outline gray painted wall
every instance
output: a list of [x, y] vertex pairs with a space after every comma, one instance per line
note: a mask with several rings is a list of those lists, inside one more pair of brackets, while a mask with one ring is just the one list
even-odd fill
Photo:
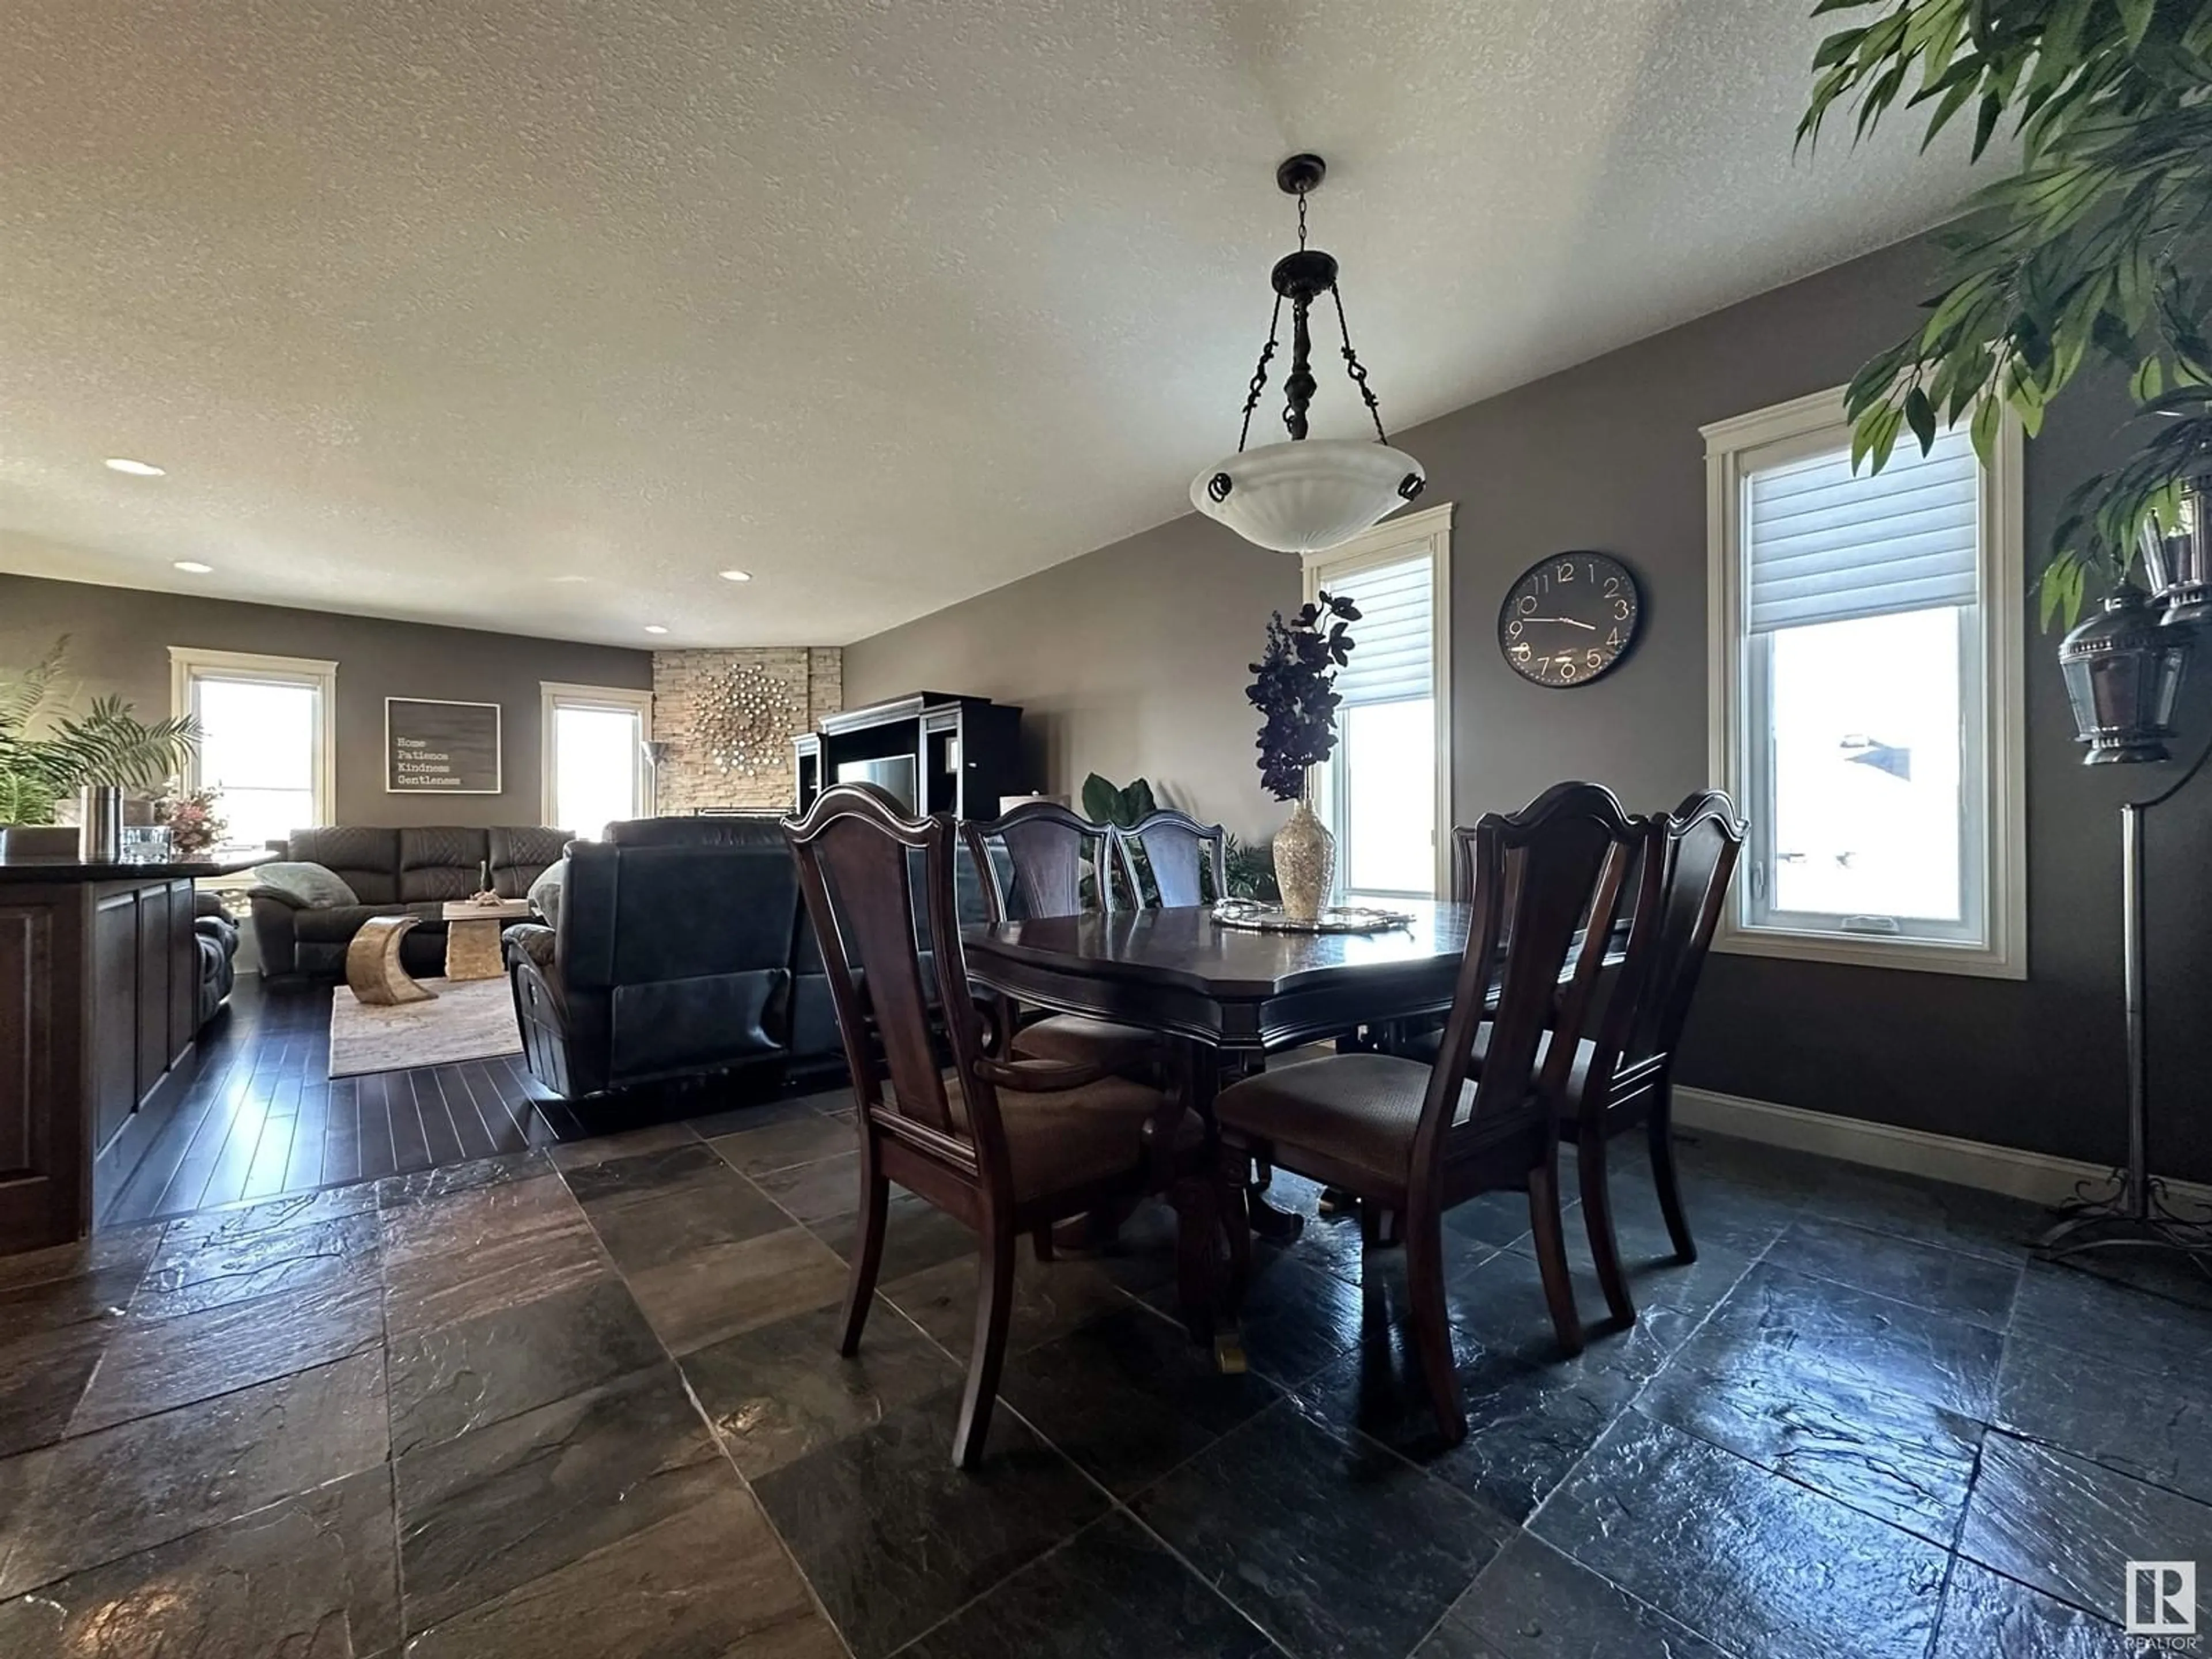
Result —
[[[64, 633], [72, 637], [68, 666], [88, 695], [120, 693], [147, 718], [169, 712], [171, 645], [337, 660], [336, 810], [342, 824], [536, 824], [541, 817], [540, 682], [548, 680], [642, 690], [652, 686], [652, 658], [647, 652], [0, 574], [0, 665], [20, 668]], [[503, 787], [501, 794], [453, 796], [385, 793], [383, 770], [383, 699], [389, 695], [499, 702], [502, 707]]]
[[[1396, 435], [1430, 470], [1428, 503], [1454, 501], [1455, 809], [1458, 821], [1519, 805], [1559, 778], [1593, 777], [1642, 809], [1668, 805], [1706, 780], [1705, 424], [1844, 382], [1864, 358], [1909, 328], [1933, 269], [1920, 247], [1907, 245], [1829, 271]], [[1682, 1081], [1706, 1089], [2070, 1156], [2114, 1159], [2122, 1153], [2116, 803], [2151, 781], [2138, 770], [2080, 768], [2052, 648], [2027, 615], [2030, 974], [2025, 983], [1716, 956], [1709, 969], [1685, 1055]], [[1296, 561], [1257, 551], [1194, 514], [847, 648], [848, 706], [922, 685], [981, 693], [1027, 707], [1041, 787], [1067, 791], [1090, 769], [1150, 775], [1195, 810], [1247, 831], [1270, 829], [1281, 814], [1251, 782], [1254, 724], [1241, 693], [1267, 611], [1297, 599]], [[2151, 832], [2155, 1128], [2172, 1172], [2212, 1178], [2212, 1024], [2204, 1018], [2212, 969], [2212, 885], [2196, 852], [2212, 840], [2212, 782], [2167, 808]], [[1528, 686], [1504, 667], [1495, 649], [1495, 611], [1510, 579], [1540, 556], [1567, 548], [1601, 549], [1629, 562], [1644, 583], [1647, 624], [1634, 656], [1601, 683], [1564, 692]], [[2065, 491], [2112, 448], [2124, 401], [2088, 390], [2054, 416], [2028, 454], [2030, 568], [2039, 562]], [[2212, 732], [2209, 673], [2191, 688], [2184, 730]]]

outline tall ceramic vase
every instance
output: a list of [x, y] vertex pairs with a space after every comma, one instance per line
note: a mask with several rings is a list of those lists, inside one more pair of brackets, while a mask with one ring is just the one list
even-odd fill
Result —
[[1284, 910], [1291, 920], [1310, 921], [1316, 917], [1332, 892], [1336, 850], [1333, 835], [1311, 809], [1310, 781], [1302, 792], [1291, 817], [1273, 838], [1273, 848], [1275, 873]]

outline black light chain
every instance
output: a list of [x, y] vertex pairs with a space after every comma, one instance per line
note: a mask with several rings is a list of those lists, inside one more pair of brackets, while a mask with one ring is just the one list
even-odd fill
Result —
[[1268, 365], [1277, 349], [1282, 297], [1279, 293], [1271, 320], [1270, 333], [1249, 386], [1248, 398], [1244, 405], [1237, 453], [1243, 453], [1249, 439], [1249, 423], [1266, 385]]
[[1340, 290], [1334, 283], [1329, 289], [1338, 313], [1340, 334], [1343, 340], [1340, 354], [1373, 421], [1378, 441], [1387, 445], [1389, 440], [1380, 416], [1378, 398], [1369, 386], [1367, 371], [1358, 361], [1351, 342]]

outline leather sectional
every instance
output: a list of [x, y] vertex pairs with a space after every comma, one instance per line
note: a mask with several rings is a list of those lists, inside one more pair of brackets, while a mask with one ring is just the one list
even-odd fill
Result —
[[[823, 964], [799, 889], [795, 863], [775, 817], [701, 817], [641, 820], [610, 825], [606, 841], [572, 843], [563, 896], [554, 927], [519, 924], [506, 930], [507, 954], [531, 1073], [540, 1083], [570, 1099], [666, 1079], [773, 1064], [796, 1069], [842, 1064], [842, 1049]], [[960, 882], [962, 921], [984, 921], [982, 892], [963, 860]]]
[[522, 899], [542, 872], [562, 857], [569, 832], [545, 827], [429, 827], [403, 829], [342, 826], [296, 831], [280, 848], [287, 860], [322, 865], [343, 878], [361, 902], [354, 906], [302, 907], [263, 891], [253, 896], [252, 912], [263, 975], [273, 978], [343, 976], [346, 948], [362, 923], [373, 916], [413, 913], [423, 918], [402, 942], [401, 963], [411, 974], [433, 975], [443, 972], [445, 925], [441, 915], [444, 902], [469, 897], [488, 886], [504, 897]]

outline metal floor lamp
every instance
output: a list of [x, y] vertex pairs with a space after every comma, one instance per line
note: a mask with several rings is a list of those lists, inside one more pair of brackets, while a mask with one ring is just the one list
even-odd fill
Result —
[[[2101, 611], [2069, 634], [2059, 654], [2088, 765], [2166, 762], [2172, 716], [2196, 633], [2212, 615], [2204, 532], [2207, 478], [2191, 481], [2179, 530], [2166, 538], [2148, 528], [2143, 538], [2144, 561], [2157, 598], [2124, 582], [2115, 590]], [[2122, 805], [2123, 941], [2129, 1146], [2127, 1162], [2103, 1183], [2089, 1183], [2061, 1209], [2062, 1219], [2039, 1239], [2039, 1249], [2051, 1258], [2124, 1245], [2181, 1253], [2212, 1278], [2212, 1210], [2192, 1215], [2179, 1208], [2150, 1166], [2145, 949], [2145, 815], [2185, 790], [2212, 759], [2211, 737], [2191, 763], [2164, 790]]]

